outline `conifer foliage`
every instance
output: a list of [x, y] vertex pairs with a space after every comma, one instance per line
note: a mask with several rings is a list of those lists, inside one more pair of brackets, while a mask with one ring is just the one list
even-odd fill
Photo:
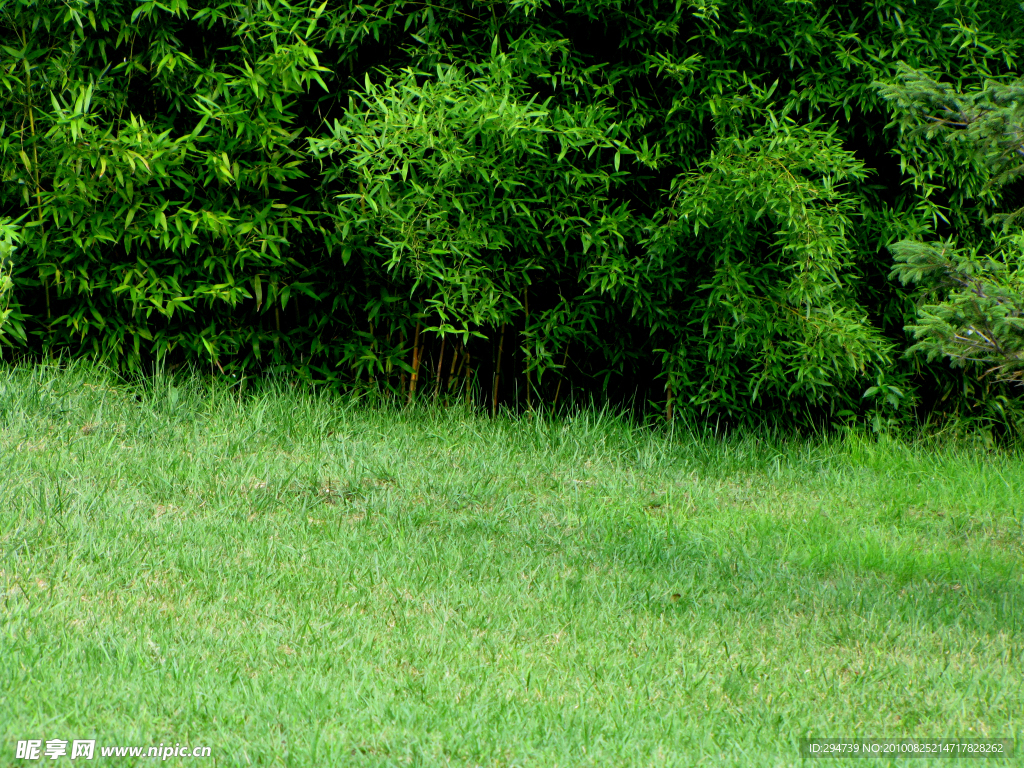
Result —
[[[979, 368], [994, 380], [1024, 383], [1024, 237], [1018, 226], [1024, 207], [1013, 211], [993, 213], [986, 222], [994, 227], [988, 238], [975, 236], [962, 246], [952, 239], [931, 243], [908, 239], [892, 245], [897, 264], [893, 274], [906, 283], [921, 283], [932, 289], [934, 301], [922, 306], [916, 323], [908, 327], [917, 341], [908, 352], [921, 352], [930, 360], [947, 358], [957, 365]], [[988, 189], [1018, 182], [1024, 172], [1024, 80], [990, 81], [966, 92], [934, 79], [929, 73], [904, 67], [898, 82], [880, 87], [883, 96], [895, 105], [904, 132], [945, 140], [964, 152], [989, 173]]]

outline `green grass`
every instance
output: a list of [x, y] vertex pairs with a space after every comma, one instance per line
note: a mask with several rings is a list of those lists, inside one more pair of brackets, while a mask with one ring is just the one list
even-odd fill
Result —
[[[280, 386], [239, 398], [231, 389], [156, 379], [132, 385], [78, 366], [0, 368], [0, 765], [13, 764], [17, 740], [95, 738], [99, 745], [189, 744], [212, 747], [211, 760], [168, 760], [168, 765], [407, 766], [797, 766], [799, 737], [1024, 737], [1023, 463], [1020, 456], [975, 447], [858, 436], [813, 440], [656, 434], [594, 412], [562, 420], [481, 417], [464, 411], [376, 409]], [[911, 766], [967, 762], [914, 760]]]

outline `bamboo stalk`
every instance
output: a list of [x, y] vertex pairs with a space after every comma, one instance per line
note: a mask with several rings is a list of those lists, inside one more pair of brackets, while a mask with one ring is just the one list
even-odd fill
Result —
[[504, 344], [507, 324], [503, 323], [501, 328], [498, 351], [493, 380], [492, 401], [492, 416], [496, 415], [499, 390], [501, 368]]
[[471, 360], [470, 354], [466, 350], [465, 357], [465, 377], [464, 381], [465, 397], [467, 405], [470, 403], [470, 384], [472, 372], [472, 369], [470, 364]]
[[[404, 395], [406, 390], [406, 377], [404, 369], [400, 365], [400, 393]], [[399, 344], [400, 347], [404, 346], [405, 337], [405, 333], [403, 329], [400, 335]], [[390, 386], [390, 380], [389, 383]]]
[[436, 403], [440, 389], [440, 383], [444, 360], [446, 336], [442, 335], [442, 339], [439, 359], [436, 372], [435, 382], [435, 386], [432, 399]]
[[368, 378], [378, 385], [377, 389], [379, 390], [379, 374], [380, 365], [379, 361], [376, 357], [376, 352], [377, 348], [374, 325], [372, 321], [369, 321], [370, 336], [371, 336], [370, 348], [373, 355], [373, 363], [374, 367], [368, 375]]
[[[461, 376], [466, 363], [465, 344], [461, 342], [460, 347], [453, 358], [446, 389], [447, 392], [452, 392], [453, 373], [456, 386], [458, 381]], [[457, 359], [459, 364], [456, 370], [456, 363]]]
[[[383, 366], [384, 380], [387, 384], [388, 388], [390, 388], [390, 378], [393, 368], [393, 364], [391, 360], [390, 352], [385, 358]], [[390, 350], [390, 344], [393, 333], [392, 328], [389, 328], [385, 343], [385, 348]]]
[[570, 344], [567, 344], [563, 357], [562, 366], [561, 365], [562, 370], [556, 392], [552, 409], [552, 415], [556, 411], [559, 399], [563, 381], [564, 381], [564, 372], [568, 357]]
[[[40, 227], [42, 231], [43, 215], [43, 210], [41, 198], [41, 189], [40, 174], [34, 117], [34, 105], [32, 95], [31, 70], [26, 57], [25, 62], [28, 116], [33, 150], [33, 165], [37, 211]], [[45, 293], [47, 316], [48, 321], [52, 319], [49, 285], [49, 278], [43, 278]], [[28, 50], [26, 36], [23, 30], [22, 39], [26, 51]]]
[[413, 354], [412, 371], [406, 405], [411, 404], [416, 392], [418, 382], [421, 357], [420, 338], [421, 324], [417, 322], [414, 339]]
[[[39, 221], [42, 222], [43, 216], [41, 198], [41, 188], [39, 172], [38, 152], [34, 122], [34, 107], [31, 88], [31, 68], [26, 57], [25, 61], [26, 79], [26, 86], [28, 93], [28, 107], [30, 130], [32, 136], [33, 150], [33, 161], [36, 191], [37, 206], [39, 217]], [[23, 34], [23, 42], [27, 46], [24, 33]]]
[[[532, 373], [527, 363], [526, 374], [527, 388], [527, 406], [529, 411], [532, 411]], [[525, 287], [523, 291], [525, 315], [524, 336], [529, 324], [529, 315], [528, 292]]]
[[666, 417], [670, 423], [673, 419], [673, 391], [670, 383], [666, 383], [667, 394], [666, 409]]

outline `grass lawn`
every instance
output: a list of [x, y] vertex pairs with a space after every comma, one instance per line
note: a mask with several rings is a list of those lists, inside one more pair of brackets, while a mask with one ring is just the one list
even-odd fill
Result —
[[[593, 412], [563, 420], [488, 418], [457, 410], [383, 410], [287, 389], [240, 397], [229, 389], [154, 380], [133, 386], [78, 365], [0, 369], [0, 765], [29, 765], [14, 754], [20, 740], [96, 739], [96, 765], [154, 765], [155, 759], [101, 758], [100, 746], [176, 744], [211, 747], [210, 758], [170, 758], [167, 765], [270, 766], [782, 766], [807, 764], [799, 756], [800, 737], [1015, 738], [1024, 753], [1024, 460], [968, 444], [917, 443], [854, 435], [815, 441], [655, 434]], [[1017, 760], [825, 760], [820, 765], [1017, 765]], [[79, 765], [66, 756], [45, 765]]]

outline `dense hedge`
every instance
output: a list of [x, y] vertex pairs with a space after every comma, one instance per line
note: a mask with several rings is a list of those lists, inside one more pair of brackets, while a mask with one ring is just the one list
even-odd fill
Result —
[[14, 293], [4, 343], [40, 353], [92, 354], [124, 368], [200, 361], [227, 374], [285, 368], [311, 380], [400, 390], [404, 396], [455, 396], [473, 382], [485, 402], [551, 403], [573, 386], [739, 421], [774, 413], [800, 419], [859, 410], [869, 386], [882, 403], [970, 381], [901, 357], [917, 296], [890, 279], [889, 243], [939, 230], [969, 240], [1001, 192], [984, 186], [988, 171], [968, 154], [897, 132], [876, 83], [893, 79], [898, 62], [933, 69], [961, 87], [1010, 74], [1018, 62], [1023, 13], [1011, 2], [762, 0], [425, 2], [120, 2], [0, 0], [1, 237], [14, 241]]

